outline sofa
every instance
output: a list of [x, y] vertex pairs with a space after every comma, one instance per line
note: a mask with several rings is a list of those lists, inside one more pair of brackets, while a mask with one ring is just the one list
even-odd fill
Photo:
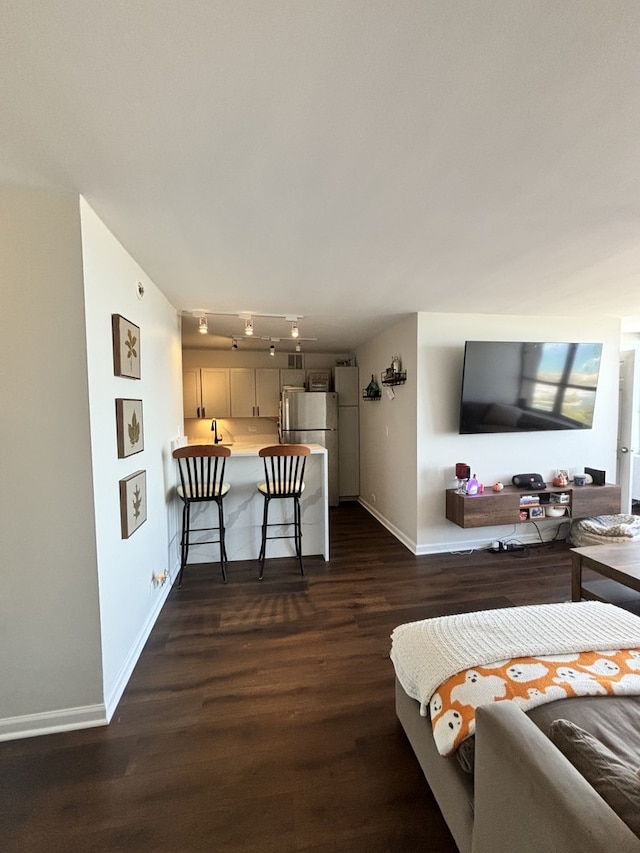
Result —
[[[419, 702], [409, 696], [396, 679], [396, 713], [460, 852], [470, 853], [640, 853], [637, 822], [640, 815], [640, 776], [635, 772], [640, 765], [640, 696], [585, 696], [557, 700], [524, 712], [516, 703], [498, 702], [477, 708], [475, 735], [452, 757], [443, 757], [436, 748], [428, 716], [421, 716]], [[622, 808], [615, 798], [624, 800]]]

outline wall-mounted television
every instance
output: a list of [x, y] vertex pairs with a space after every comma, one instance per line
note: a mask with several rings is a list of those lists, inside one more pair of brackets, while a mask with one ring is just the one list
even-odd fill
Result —
[[602, 349], [602, 343], [478, 341], [466, 341], [465, 348], [459, 426], [459, 434], [496, 433], [583, 429], [592, 428]]

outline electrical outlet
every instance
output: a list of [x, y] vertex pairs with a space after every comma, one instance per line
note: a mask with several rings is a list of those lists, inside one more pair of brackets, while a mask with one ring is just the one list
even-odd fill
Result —
[[257, 426], [253, 425], [249, 425], [248, 428], [248, 432], [251, 433], [257, 433]]
[[525, 550], [525, 546], [519, 543], [508, 542], [504, 541], [493, 541], [488, 549], [495, 553], [499, 553], [519, 551]]

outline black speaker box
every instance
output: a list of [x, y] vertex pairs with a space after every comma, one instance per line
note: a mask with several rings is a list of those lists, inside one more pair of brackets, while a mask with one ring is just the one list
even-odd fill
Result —
[[584, 469], [584, 473], [590, 475], [592, 478], [593, 485], [604, 486], [606, 478], [606, 472], [602, 470], [585, 467]]
[[512, 481], [513, 485], [533, 490], [541, 490], [546, 488], [546, 484], [543, 479], [541, 474], [537, 473], [523, 473], [521, 474], [517, 474], [512, 477]]

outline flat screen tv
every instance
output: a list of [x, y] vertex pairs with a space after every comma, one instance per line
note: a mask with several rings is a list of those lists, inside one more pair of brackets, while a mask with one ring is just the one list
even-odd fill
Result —
[[465, 348], [459, 426], [459, 434], [522, 432], [554, 430], [592, 429], [602, 343], [577, 343], [466, 341]]

